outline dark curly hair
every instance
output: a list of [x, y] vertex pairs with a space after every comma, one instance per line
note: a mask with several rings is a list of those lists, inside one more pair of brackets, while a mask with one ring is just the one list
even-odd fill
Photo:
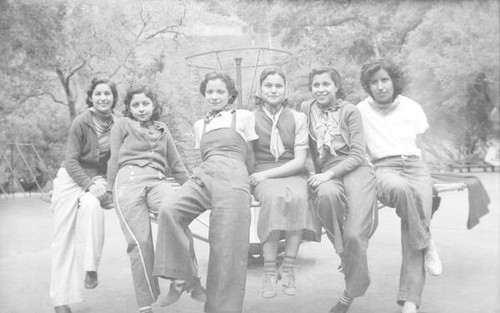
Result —
[[215, 80], [219, 79], [224, 82], [227, 88], [229, 96], [228, 104], [233, 104], [239, 94], [234, 81], [228, 74], [221, 72], [208, 72], [204, 77], [200, 84], [200, 93], [201, 93], [203, 97], [205, 97], [206, 89], [206, 87], [208, 83], [208, 81]]
[[139, 94], [143, 94], [147, 97], [152, 101], [154, 107], [153, 112], [151, 117], [151, 121], [159, 121], [161, 117], [161, 108], [159, 104], [156, 96], [153, 91], [146, 87], [142, 86], [140, 87], [132, 88], [128, 88], [124, 101], [125, 108], [123, 112], [123, 116], [133, 119], [134, 118], [130, 110], [130, 104], [133, 96]]
[[116, 86], [113, 82], [106, 78], [99, 78], [97, 77], [93, 78], [87, 90], [86, 104], [87, 104], [89, 108], [93, 106], [92, 97], [95, 87], [101, 84], [105, 84], [109, 86], [113, 95], [113, 103], [111, 107], [111, 110], [113, 110], [116, 104], [118, 99], [118, 95]]
[[313, 80], [316, 75], [320, 75], [326, 73], [330, 76], [336, 87], [338, 87], [338, 88], [335, 95], [336, 99], [340, 99], [345, 100], [345, 92], [343, 86], [341, 77], [337, 70], [331, 67], [319, 67], [321, 68], [316, 68], [312, 69], [309, 75], [309, 90], [312, 91], [312, 86]]
[[399, 95], [403, 92], [406, 86], [406, 82], [402, 69], [394, 63], [390, 61], [386, 60], [379, 60], [374, 62], [368, 63], [362, 66], [361, 70], [360, 79], [361, 85], [368, 94], [373, 97], [372, 93], [370, 89], [370, 81], [376, 72], [382, 69], [386, 70], [388, 74], [392, 81], [393, 87], [394, 89], [393, 100]]

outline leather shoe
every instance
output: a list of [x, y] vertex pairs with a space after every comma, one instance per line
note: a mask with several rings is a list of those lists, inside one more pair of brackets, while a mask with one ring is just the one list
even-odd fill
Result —
[[98, 276], [96, 271], [88, 271], [87, 270], [86, 275], [84, 282], [84, 287], [87, 289], [92, 289], [96, 288], [99, 282], [98, 280]]
[[55, 306], [54, 309], [55, 313], [72, 313], [72, 312], [69, 306], [67, 305], [63, 305], [59, 306]]
[[203, 303], [207, 301], [207, 298], [206, 291], [202, 285], [201, 284], [200, 279], [199, 277], [195, 277], [192, 286], [188, 289], [191, 293], [191, 298], [199, 302]]

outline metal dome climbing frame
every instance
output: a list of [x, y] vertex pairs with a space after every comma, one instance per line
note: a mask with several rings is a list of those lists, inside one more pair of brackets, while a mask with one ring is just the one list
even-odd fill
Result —
[[[290, 61], [292, 53], [282, 50], [267, 48], [242, 48], [240, 49], [233, 49], [217, 50], [191, 55], [185, 58], [187, 64], [189, 68], [189, 82], [190, 86], [193, 72], [197, 76], [196, 81], [199, 82], [205, 73], [211, 71], [223, 71], [235, 77], [237, 88], [240, 94], [236, 106], [241, 107], [249, 103], [252, 95], [255, 93], [256, 85], [255, 83], [259, 68], [263, 68], [269, 66], [275, 66], [282, 67]], [[245, 88], [242, 81], [249, 82], [249, 87]], [[243, 99], [247, 100], [243, 104]]]

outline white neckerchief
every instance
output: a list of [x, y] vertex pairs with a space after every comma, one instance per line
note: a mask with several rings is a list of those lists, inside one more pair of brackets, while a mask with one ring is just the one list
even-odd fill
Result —
[[270, 150], [271, 154], [275, 157], [275, 161], [277, 162], [279, 158], [285, 151], [285, 149], [277, 127], [277, 124], [279, 120], [279, 118], [283, 110], [283, 105], [281, 108], [274, 116], [263, 106], [263, 110], [266, 115], [272, 120], [272, 125], [270, 143]]

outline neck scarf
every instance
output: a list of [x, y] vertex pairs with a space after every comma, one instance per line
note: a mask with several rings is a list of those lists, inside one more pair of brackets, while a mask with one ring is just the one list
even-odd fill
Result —
[[205, 124], [207, 124], [211, 122], [214, 118], [222, 115], [222, 112], [227, 111], [234, 111], [234, 108], [232, 104], [229, 104], [224, 107], [218, 110], [212, 110], [208, 112], [204, 120]]
[[346, 144], [342, 142], [337, 142], [340, 131], [340, 125], [337, 119], [338, 117], [337, 112], [339, 108], [343, 106], [344, 102], [339, 99], [332, 104], [326, 107], [322, 107], [318, 105], [320, 112], [317, 122], [316, 128], [317, 140], [317, 148], [320, 160], [322, 159], [329, 153], [333, 156], [337, 155], [335, 151], [336, 148], [340, 148]]
[[272, 123], [270, 143], [270, 150], [271, 154], [275, 157], [275, 162], [277, 162], [279, 158], [285, 151], [284, 145], [280, 136], [279, 131], [277, 127], [277, 124], [279, 120], [279, 118], [283, 110], [283, 106], [274, 116], [263, 106], [262, 108], [265, 114], [271, 119]]
[[91, 111], [92, 115], [92, 120], [96, 129], [97, 132], [102, 134], [105, 133], [109, 132], [114, 122], [112, 113], [107, 114], [103, 114], [92, 107], [92, 108], [88, 109]]

